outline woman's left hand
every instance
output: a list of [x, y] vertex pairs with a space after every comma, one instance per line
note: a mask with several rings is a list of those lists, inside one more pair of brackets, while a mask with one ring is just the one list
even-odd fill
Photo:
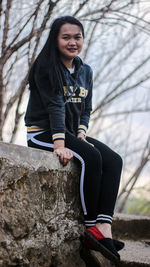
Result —
[[94, 145], [93, 144], [88, 142], [86, 139], [85, 135], [81, 132], [77, 134], [77, 138], [78, 138], [86, 142], [92, 146], [94, 147]]

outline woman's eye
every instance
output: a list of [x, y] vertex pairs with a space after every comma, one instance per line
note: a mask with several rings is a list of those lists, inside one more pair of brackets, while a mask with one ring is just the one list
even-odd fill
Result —
[[[79, 40], [81, 37], [82, 36], [78, 36], [74, 37], [75, 40]], [[66, 36], [62, 38], [65, 40], [69, 40], [70, 38]]]

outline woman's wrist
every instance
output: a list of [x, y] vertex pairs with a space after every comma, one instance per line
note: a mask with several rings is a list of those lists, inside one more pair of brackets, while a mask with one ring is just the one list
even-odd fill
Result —
[[81, 134], [85, 136], [86, 138], [86, 132], [84, 130], [80, 129], [79, 129], [77, 133], [77, 134]]
[[65, 141], [63, 140], [55, 140], [54, 143], [54, 151], [59, 148], [64, 148], [65, 146]]
[[78, 138], [85, 140], [86, 139], [86, 135], [85, 132], [78, 132], [77, 137]]

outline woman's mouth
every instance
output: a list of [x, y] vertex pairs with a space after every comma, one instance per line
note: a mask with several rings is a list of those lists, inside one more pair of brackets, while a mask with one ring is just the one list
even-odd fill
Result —
[[76, 51], [78, 49], [72, 48], [68, 48], [69, 52], [73, 52], [72, 53]]

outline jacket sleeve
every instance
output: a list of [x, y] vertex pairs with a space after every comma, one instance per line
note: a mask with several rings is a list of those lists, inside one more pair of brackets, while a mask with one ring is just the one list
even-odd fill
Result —
[[88, 89], [88, 93], [85, 99], [85, 103], [84, 110], [81, 115], [80, 118], [80, 125], [78, 127], [78, 132], [80, 132], [84, 131], [86, 134], [86, 130], [87, 132], [90, 116], [90, 114], [92, 110], [92, 96], [93, 80], [93, 74], [92, 69], [90, 69], [89, 78]]
[[52, 88], [50, 87], [49, 76], [48, 78], [48, 73], [44, 73], [39, 71], [36, 74], [36, 71], [34, 77], [37, 89], [40, 95], [42, 101], [49, 115], [50, 123], [50, 129], [51, 127], [53, 141], [60, 139], [65, 139], [65, 111], [64, 98], [63, 91], [60, 93], [53, 92]]

